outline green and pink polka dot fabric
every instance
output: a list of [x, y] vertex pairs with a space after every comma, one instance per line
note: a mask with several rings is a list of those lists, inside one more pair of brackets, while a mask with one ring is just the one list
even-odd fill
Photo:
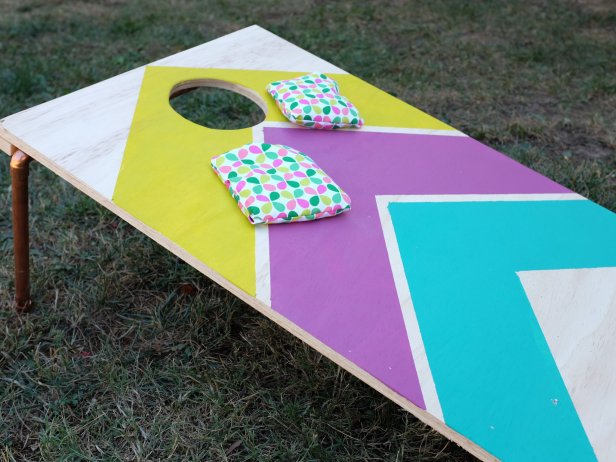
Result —
[[242, 212], [252, 224], [270, 224], [312, 220], [335, 216], [350, 210], [351, 204], [348, 196], [310, 157], [288, 146], [272, 144], [249, 144], [212, 158], [211, 163], [213, 169], [228, 189]]
[[323, 129], [359, 128], [363, 125], [363, 121], [356, 107], [346, 98], [340, 94], [337, 82], [323, 74], [317, 73], [313, 73], [293, 79], [273, 82], [267, 86], [267, 90], [277, 103], [282, 113], [289, 121], [308, 128]]

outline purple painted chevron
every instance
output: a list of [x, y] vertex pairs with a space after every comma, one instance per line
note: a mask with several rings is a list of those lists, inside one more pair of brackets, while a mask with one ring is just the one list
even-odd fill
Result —
[[270, 226], [271, 295], [273, 308], [385, 384], [420, 407], [425, 407], [392, 275], [375, 200], [375, 195], [416, 194], [456, 194], [563, 193], [567, 189], [472, 139], [463, 137], [380, 133], [361, 131], [333, 132], [299, 129], [265, 128], [265, 142], [292, 146], [310, 155], [352, 198], [352, 212], [338, 217], [319, 221]]

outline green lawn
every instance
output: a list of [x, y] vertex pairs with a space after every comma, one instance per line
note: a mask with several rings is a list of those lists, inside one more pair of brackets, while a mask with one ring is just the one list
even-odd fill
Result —
[[[1, 156], [0, 169], [0, 460], [314, 460], [472, 460], [469, 455], [248, 307], [39, 165], [32, 165], [31, 206], [34, 312], [21, 318], [12, 311], [12, 253], [8, 157]], [[117, 0], [66, 2], [59, 0], [0, 0], [0, 116], [5, 116], [251, 24], [256, 23], [342, 67], [615, 211], [616, 205], [616, 6], [613, 1], [526, 1], [334, 2]], [[203, 97], [209, 101], [230, 102], [214, 92]], [[187, 102], [184, 110], [199, 111]]]

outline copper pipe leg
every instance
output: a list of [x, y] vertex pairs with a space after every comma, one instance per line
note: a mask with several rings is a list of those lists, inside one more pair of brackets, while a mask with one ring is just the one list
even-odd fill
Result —
[[24, 311], [30, 308], [31, 304], [29, 280], [29, 235], [28, 212], [28, 183], [29, 165], [31, 158], [21, 151], [17, 151], [11, 156], [10, 168], [12, 183], [12, 207], [14, 254], [15, 262], [15, 298], [16, 306], [18, 311]]

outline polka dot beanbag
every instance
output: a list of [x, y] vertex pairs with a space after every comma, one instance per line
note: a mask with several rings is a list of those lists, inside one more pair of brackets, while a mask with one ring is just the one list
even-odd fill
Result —
[[311, 220], [334, 216], [350, 210], [350, 198], [308, 156], [288, 146], [264, 144], [249, 144], [212, 158], [211, 163], [213, 169], [226, 186], [244, 214], [252, 224], [269, 223], [280, 223]]
[[364, 124], [356, 107], [344, 96], [340, 95], [337, 82], [323, 74], [312, 73], [294, 79], [271, 82], [266, 89], [275, 100], [285, 117], [294, 123], [309, 128], [324, 129], [359, 128]]

